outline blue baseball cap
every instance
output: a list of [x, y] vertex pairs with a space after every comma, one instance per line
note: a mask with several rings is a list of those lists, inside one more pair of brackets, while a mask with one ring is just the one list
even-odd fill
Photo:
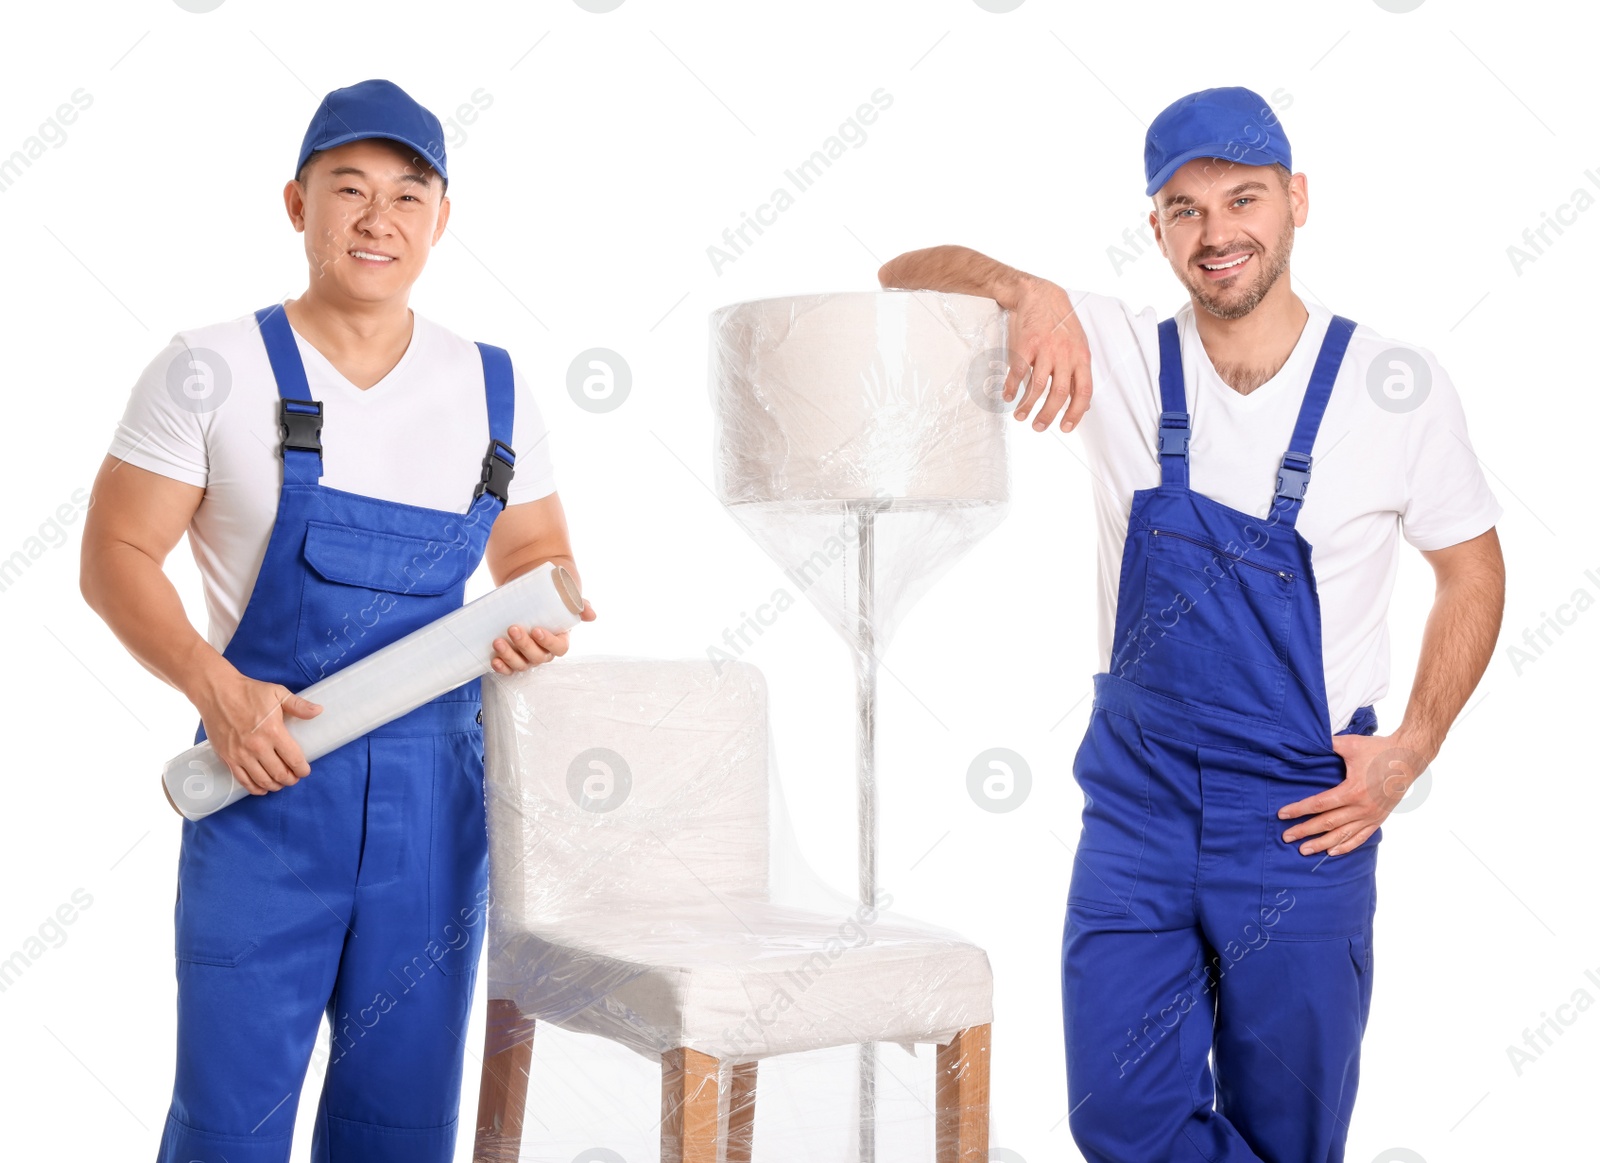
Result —
[[303, 141], [295, 171], [297, 177], [312, 153], [362, 139], [383, 138], [405, 144], [436, 170], [447, 187], [448, 181], [444, 135], [440, 120], [390, 80], [371, 79], [327, 93], [312, 117]]
[[1275, 111], [1261, 96], [1243, 87], [1211, 88], [1182, 97], [1163, 110], [1148, 127], [1145, 144], [1146, 195], [1154, 195], [1182, 165], [1196, 158], [1218, 158], [1242, 165], [1261, 166], [1279, 163], [1292, 170], [1290, 144]]

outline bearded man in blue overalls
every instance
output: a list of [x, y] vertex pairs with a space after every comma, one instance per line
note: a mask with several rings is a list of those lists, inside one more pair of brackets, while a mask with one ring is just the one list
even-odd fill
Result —
[[[176, 909], [178, 1043], [176, 1081], [158, 1157], [166, 1163], [284, 1163], [290, 1152], [297, 1102], [322, 1015], [331, 1023], [330, 1056], [312, 1140], [318, 1163], [443, 1163], [453, 1157], [466, 1030], [486, 916], [486, 848], [480, 684], [475, 679], [309, 764], [283, 722], [322, 711], [294, 692], [462, 606], [465, 582], [483, 560], [499, 585], [549, 560], [575, 569], [537, 411], [503, 348], [468, 342], [408, 309], [408, 295], [449, 216], [441, 121], [389, 81], [371, 80], [329, 93], [312, 119], [284, 199], [291, 222], [305, 234], [311, 281], [304, 295], [228, 322], [181, 332], [140, 380], [96, 484], [83, 547], [82, 592], [140, 663], [190, 697], [218, 754], [251, 795], [211, 816], [183, 822]], [[496, 674], [518, 672], [566, 653], [567, 635], [515, 626], [482, 649]], [[195, 632], [161, 563], [187, 529], [205, 582], [211, 641]]]
[[[883, 285], [990, 295], [1012, 313], [1006, 401], [1032, 373], [1014, 416], [1043, 432], [1061, 411], [1061, 431], [1079, 430], [1093, 481], [1100, 555], [1101, 659], [1090, 720], [1073, 768], [1086, 800], [1067, 901], [1061, 965], [1071, 1129], [1092, 1163], [1336, 1163], [1343, 1159], [1372, 987], [1376, 860], [1383, 822], [1432, 760], [1487, 664], [1499, 628], [1505, 579], [1494, 523], [1501, 512], [1473, 455], [1455, 390], [1432, 356], [1299, 299], [1289, 284], [1289, 249], [1309, 210], [1305, 175], [1291, 172], [1289, 142], [1272, 105], [1242, 87], [1186, 95], [1151, 122], [1144, 150], [1151, 233], [1191, 298], [1166, 322], [1100, 295], [1072, 292], [957, 246], [901, 254], [879, 272]], [[1378, 736], [1372, 702], [1387, 689], [1386, 613], [1401, 536], [1425, 554], [1439, 582], [1404, 720], [1392, 735]]]

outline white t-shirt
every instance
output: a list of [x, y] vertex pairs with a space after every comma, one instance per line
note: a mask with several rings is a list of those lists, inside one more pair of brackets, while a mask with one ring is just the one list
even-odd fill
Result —
[[[1430, 351], [1376, 334], [1357, 323], [1313, 445], [1311, 478], [1295, 527], [1312, 547], [1313, 568], [1321, 607], [1325, 679], [1333, 732], [1346, 727], [1354, 710], [1386, 694], [1390, 661], [1386, 616], [1398, 565], [1399, 537], [1420, 550], [1440, 549], [1480, 535], [1493, 526], [1502, 512], [1471, 447], [1458, 393]], [[1100, 671], [1109, 670], [1123, 545], [1134, 491], [1160, 485], [1154, 438], [1160, 413], [1158, 319], [1153, 308], [1137, 313], [1118, 299], [1087, 292], [1068, 291], [1090, 342], [1094, 391], [1091, 406], [1078, 427], [1093, 476], [1097, 527]], [[1188, 484], [1211, 499], [1261, 518], [1269, 513], [1276, 480], [1331, 313], [1308, 301], [1309, 318], [1289, 359], [1272, 378], [1245, 396], [1219, 378], [1196, 331], [1192, 303], [1177, 312], [1191, 430]]]
[[[259, 571], [276, 515], [282, 471], [277, 414], [279, 394], [254, 313], [224, 322], [179, 332], [149, 364], [137, 382], [109, 449], [112, 457], [207, 490], [187, 532], [203, 581], [210, 645], [221, 651], [235, 631]], [[482, 361], [476, 345], [413, 311], [413, 334], [405, 353], [383, 379], [365, 390], [355, 386], [298, 332], [294, 333], [312, 397], [324, 402], [322, 485], [377, 498], [461, 513], [469, 509], [489, 437]], [[536, 500], [556, 490], [544, 419], [515, 365], [513, 437], [516, 464], [507, 504]]]

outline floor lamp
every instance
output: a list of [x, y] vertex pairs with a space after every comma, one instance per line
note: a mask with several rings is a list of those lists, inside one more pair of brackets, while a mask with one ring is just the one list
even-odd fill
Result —
[[[857, 695], [858, 889], [863, 904], [876, 900], [878, 821], [875, 714], [878, 662], [903, 614], [930, 586], [1003, 518], [1008, 504], [1002, 387], [1006, 373], [1006, 316], [992, 299], [942, 293], [886, 291], [810, 295], [736, 303], [712, 313], [710, 390], [716, 421], [716, 481], [719, 498], [853, 649]], [[861, 1046], [858, 1106], [861, 1162], [874, 1161], [876, 1044]]]

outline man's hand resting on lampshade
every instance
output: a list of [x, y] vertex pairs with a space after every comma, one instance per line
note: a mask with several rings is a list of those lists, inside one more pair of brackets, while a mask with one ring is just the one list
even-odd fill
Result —
[[1042, 397], [1043, 401], [1031, 427], [1043, 432], [1060, 411], [1060, 431], [1071, 431], [1089, 409], [1092, 391], [1088, 338], [1066, 291], [1054, 283], [1012, 267], [964, 246], [943, 245], [902, 253], [880, 267], [877, 278], [882, 287], [960, 293], [991, 298], [1009, 312], [1007, 376], [1003, 386], [1003, 399], [1011, 403], [1025, 378], [1028, 386], [1013, 415], [1018, 421], [1025, 420]]
[[1022, 275], [1006, 300], [999, 300], [1010, 310], [1009, 339], [1011, 362], [1003, 392], [1005, 401], [1013, 401], [1026, 376], [1027, 388], [1014, 412], [1014, 419], [1025, 420], [1043, 396], [1043, 403], [1033, 421], [1033, 430], [1044, 431], [1060, 411], [1060, 431], [1070, 431], [1089, 409], [1092, 392], [1088, 339], [1064, 288], [1035, 276]]

